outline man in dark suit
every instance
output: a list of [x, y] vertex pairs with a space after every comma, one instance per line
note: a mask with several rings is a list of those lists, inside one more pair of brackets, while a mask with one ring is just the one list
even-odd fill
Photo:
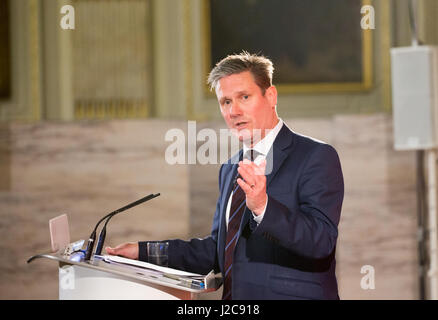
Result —
[[[205, 274], [213, 269], [221, 272], [224, 278], [223, 299], [339, 299], [335, 270], [335, 251], [344, 189], [342, 172], [338, 156], [334, 148], [322, 142], [292, 132], [276, 114], [277, 92], [272, 83], [273, 67], [271, 61], [264, 57], [245, 53], [229, 56], [217, 64], [210, 74], [209, 83], [216, 93], [222, 114], [228, 126], [243, 143], [243, 149], [222, 166], [219, 173], [219, 192], [211, 233], [208, 237], [202, 239], [180, 240], [168, 240], [168, 263], [170, 267]], [[147, 242], [123, 244], [115, 248], [107, 248], [107, 253], [148, 261]]]

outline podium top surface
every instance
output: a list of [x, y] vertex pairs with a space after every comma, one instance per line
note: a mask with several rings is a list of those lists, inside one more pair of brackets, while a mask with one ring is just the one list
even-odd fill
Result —
[[113, 263], [108, 263], [99, 257], [95, 257], [89, 261], [84, 261], [81, 254], [64, 255], [61, 249], [56, 253], [37, 254], [28, 259], [27, 264], [37, 259], [48, 259], [56, 261], [63, 265], [73, 265], [96, 270], [132, 279], [137, 281], [144, 282], [144, 285], [151, 284], [168, 287], [198, 294], [214, 291], [218, 288], [216, 281], [208, 281], [205, 289], [194, 288], [179, 284], [179, 281], [161, 276], [161, 277], [154, 276], [151, 270], [119, 264]]

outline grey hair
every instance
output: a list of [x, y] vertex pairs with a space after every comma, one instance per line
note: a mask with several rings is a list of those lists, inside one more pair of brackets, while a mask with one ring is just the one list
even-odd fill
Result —
[[230, 55], [218, 62], [209, 74], [207, 82], [211, 90], [215, 89], [220, 79], [227, 76], [247, 71], [250, 71], [254, 78], [255, 83], [261, 88], [263, 94], [272, 84], [273, 73], [274, 69], [273, 64], [269, 59], [263, 56], [249, 53], [245, 51], [239, 54]]

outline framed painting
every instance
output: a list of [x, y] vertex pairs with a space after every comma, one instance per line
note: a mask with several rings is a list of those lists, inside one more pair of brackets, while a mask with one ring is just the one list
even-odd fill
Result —
[[358, 91], [370, 90], [372, 83], [372, 30], [362, 30], [361, 25], [361, 7], [371, 1], [361, 0], [287, 0], [203, 0], [205, 73], [207, 74], [218, 61], [230, 54], [246, 51], [264, 55], [274, 62], [274, 83], [280, 92], [291, 93], [304, 93]]

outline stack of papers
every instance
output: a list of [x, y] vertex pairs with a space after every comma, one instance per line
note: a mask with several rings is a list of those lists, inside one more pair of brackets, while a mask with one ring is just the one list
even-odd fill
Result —
[[208, 282], [213, 278], [214, 280], [214, 274], [212, 270], [208, 275], [203, 275], [165, 267], [141, 261], [126, 258], [118, 256], [104, 255], [105, 256], [98, 256], [103, 259], [105, 262], [125, 265], [135, 269], [141, 269], [142, 274], [171, 283], [195, 289], [207, 289]]

